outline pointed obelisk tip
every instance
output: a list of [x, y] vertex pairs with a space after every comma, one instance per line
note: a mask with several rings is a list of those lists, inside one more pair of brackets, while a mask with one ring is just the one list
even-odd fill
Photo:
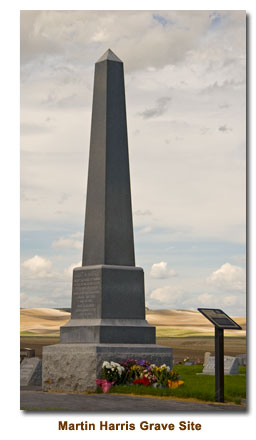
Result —
[[118, 62], [122, 62], [114, 53], [111, 49], [108, 49], [97, 61], [96, 63], [98, 63], [106, 60]]

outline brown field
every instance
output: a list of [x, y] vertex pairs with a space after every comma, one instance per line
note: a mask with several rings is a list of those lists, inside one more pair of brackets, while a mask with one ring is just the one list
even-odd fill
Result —
[[[156, 331], [158, 344], [172, 347], [174, 352], [174, 360], [177, 362], [182, 360], [188, 356], [192, 359], [198, 358], [202, 361], [206, 351], [214, 352], [214, 333], [213, 326], [199, 312], [180, 310], [146, 310], [146, 318], [149, 323], [157, 327]], [[70, 313], [63, 311], [52, 309], [35, 308], [37, 309], [22, 309], [20, 326], [21, 336], [21, 348], [34, 348], [38, 357], [42, 357], [42, 347], [48, 345], [59, 343], [59, 327], [69, 321], [70, 317]], [[246, 352], [246, 318], [234, 317], [232, 318], [241, 325], [244, 330], [238, 331], [225, 331], [225, 354], [232, 356]]]
[[68, 322], [70, 318], [70, 313], [68, 312], [47, 308], [33, 308], [29, 309], [21, 309], [20, 314], [20, 333], [29, 332], [35, 335], [40, 335], [59, 334], [59, 328]]

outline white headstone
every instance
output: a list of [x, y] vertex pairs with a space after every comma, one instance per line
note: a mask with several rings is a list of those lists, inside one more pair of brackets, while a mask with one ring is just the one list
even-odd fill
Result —
[[[227, 375], [239, 374], [239, 363], [237, 358], [229, 356], [224, 356], [224, 374]], [[202, 374], [211, 375], [215, 375], [215, 357], [213, 356], [209, 356], [208, 360], [204, 367]]]
[[211, 352], [205, 352], [204, 357], [204, 366], [205, 366], [208, 360], [211, 355]]

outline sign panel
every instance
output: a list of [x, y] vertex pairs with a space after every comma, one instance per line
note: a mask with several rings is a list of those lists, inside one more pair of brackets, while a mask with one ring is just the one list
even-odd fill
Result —
[[241, 330], [242, 328], [224, 312], [222, 310], [218, 309], [202, 308], [198, 308], [198, 311], [201, 313], [217, 327], [220, 329], [236, 329]]

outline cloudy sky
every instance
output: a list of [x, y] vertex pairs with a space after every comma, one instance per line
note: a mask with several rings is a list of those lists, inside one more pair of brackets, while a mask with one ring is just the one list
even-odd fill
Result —
[[245, 42], [245, 11], [23, 11], [21, 15], [21, 307], [70, 307], [71, 297], [72, 269], [81, 263], [91, 117], [94, 63], [110, 47], [124, 63], [136, 264], [145, 270], [146, 305], [153, 309], [171, 308], [194, 309], [198, 307], [219, 307], [233, 315], [244, 315], [246, 302], [245, 292], [246, 176], [245, 97], [246, 65]]

